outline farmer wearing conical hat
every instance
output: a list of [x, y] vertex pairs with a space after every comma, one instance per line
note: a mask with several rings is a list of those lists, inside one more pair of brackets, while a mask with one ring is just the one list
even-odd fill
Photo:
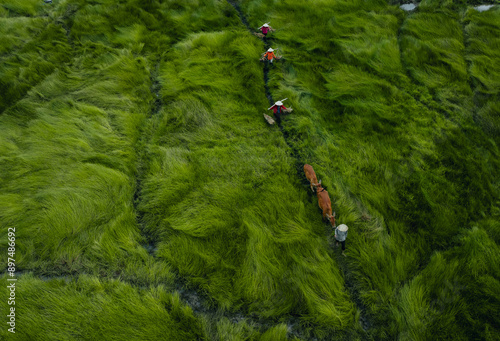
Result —
[[262, 33], [264, 36], [265, 38], [268, 32], [276, 31], [267, 23], [266, 23], [262, 25], [259, 29]]
[[278, 116], [279, 117], [281, 113], [285, 110], [287, 110], [287, 108], [283, 105], [282, 101], [276, 101], [274, 105], [267, 109], [269, 110], [273, 110], [274, 114]]
[[274, 49], [270, 48], [263, 54], [263, 58], [262, 56], [261, 60], [267, 60], [272, 63], [275, 58], [277, 58], [275, 54], [274, 53]]
[[347, 225], [343, 224], [340, 224], [335, 230], [335, 236], [336, 242], [335, 246], [337, 247], [339, 243], [340, 242], [342, 246], [342, 253], [345, 257], [346, 256], [344, 252], [345, 250], [345, 242], [347, 237], [347, 233], [348, 229]]

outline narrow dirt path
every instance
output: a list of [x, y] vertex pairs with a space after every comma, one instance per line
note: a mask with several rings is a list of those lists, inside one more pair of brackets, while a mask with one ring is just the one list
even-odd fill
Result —
[[[269, 65], [265, 62], [264, 69], [264, 77], [265, 93], [268, 100], [271, 107], [275, 102], [272, 97], [268, 84], [269, 76]], [[247, 20], [243, 14], [240, 7], [239, 6], [235, 1], [228, 0], [228, 3], [234, 7], [237, 12], [239, 17], [241, 21], [252, 35], [253, 35], [255, 31], [250, 27]], [[260, 39], [264, 42], [265, 46], [265, 50], [269, 49], [271, 46], [268, 39]]]
[[371, 327], [372, 329], [372, 318], [367, 314], [368, 309], [361, 299], [359, 291], [355, 284], [356, 281], [352, 272], [349, 267], [347, 259], [342, 254], [339, 250], [341, 246], [336, 247], [335, 244], [334, 230], [331, 226], [328, 229], [328, 237], [327, 237], [330, 248], [329, 252], [331, 257], [336, 260], [337, 264], [338, 264], [343, 276], [346, 288], [350, 296], [353, 300], [360, 312], [360, 317], [359, 322], [362, 329], [367, 333]]
[[[358, 289], [355, 285], [352, 273], [349, 269], [346, 259], [342, 256], [340, 252], [335, 252], [333, 236], [334, 229], [330, 226], [324, 230], [330, 247], [329, 253], [331, 258], [336, 260], [343, 275], [346, 288], [360, 312], [360, 325], [366, 333], [372, 326], [371, 320], [366, 313], [367, 309], [361, 300]], [[298, 152], [289, 141], [289, 137], [287, 133], [283, 128], [281, 120], [277, 119], [277, 123], [284, 137], [285, 142], [290, 148], [292, 157], [294, 158], [296, 165], [298, 177], [305, 187], [309, 188], [309, 182], [307, 182], [303, 173], [303, 164], [300, 160]], [[269, 63], [266, 63], [263, 69], [265, 94], [268, 99], [271, 107], [275, 103], [268, 85], [270, 67]], [[250, 27], [238, 4], [231, 0], [227, 0], [235, 9], [237, 11], [241, 21], [253, 35], [254, 31]], [[301, 333], [300, 330], [293, 330], [293, 327], [288, 329], [292, 331], [289, 333], [293, 336], [301, 337]], [[271, 47], [270, 39], [265, 39], [259, 38], [264, 42], [266, 50]], [[310, 199], [313, 195], [310, 192]], [[289, 321], [288, 325], [291, 325]]]
[[142, 186], [142, 181], [144, 177], [144, 160], [147, 142], [149, 135], [145, 134], [143, 130], [147, 127], [149, 120], [160, 112], [162, 105], [161, 97], [160, 94], [161, 86], [158, 79], [159, 75], [159, 67], [160, 61], [158, 60], [150, 70], [150, 78], [151, 82], [150, 91], [154, 100], [148, 117], [141, 129], [140, 138], [136, 145], [135, 149], [137, 157], [136, 166], [137, 164], [136, 184], [133, 199], [134, 210], [136, 213], [136, 220], [140, 230], [141, 235], [145, 241], [144, 247], [150, 255], [154, 257], [158, 241], [151, 234], [146, 231], [142, 212], [138, 207], [140, 202]]

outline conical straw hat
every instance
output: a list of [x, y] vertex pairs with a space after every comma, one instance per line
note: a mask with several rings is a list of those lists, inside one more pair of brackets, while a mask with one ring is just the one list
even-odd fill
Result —
[[343, 224], [342, 224], [337, 227], [339, 231], [340, 231], [344, 232], [348, 230], [348, 229], [347, 225]]

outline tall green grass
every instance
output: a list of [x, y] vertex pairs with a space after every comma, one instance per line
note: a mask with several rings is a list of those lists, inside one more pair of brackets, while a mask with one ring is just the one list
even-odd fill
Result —
[[[1, 226], [15, 226], [17, 230], [18, 270], [35, 270], [38, 275], [52, 275], [88, 273], [106, 278], [119, 277], [140, 285], [173, 284], [172, 266], [224, 310], [241, 310], [278, 321], [292, 314], [303, 314], [302, 324], [325, 330], [341, 330], [353, 324], [353, 307], [343, 287], [339, 271], [328, 255], [321, 222], [308, 216], [304, 205], [316, 210], [297, 181], [293, 164], [280, 133], [275, 131], [267, 138], [268, 129], [255, 113], [266, 108], [261, 68], [257, 60], [262, 48], [248, 33], [231, 32], [194, 35], [178, 44], [161, 68], [162, 99], [170, 104], [155, 114], [150, 78], [155, 61], [168, 51], [168, 45], [185, 37], [190, 30], [214, 30], [231, 24], [241, 26], [230, 4], [206, 1], [200, 9], [194, 4], [148, 2], [140, 5], [131, 1], [113, 7], [109, 1], [89, 3], [80, 1], [74, 4], [62, 3], [55, 9], [62, 19], [55, 16], [40, 22], [36, 39], [29, 41], [29, 33], [6, 41], [5, 51], [17, 59], [22, 49], [33, 60], [34, 46], [51, 40], [65, 45], [59, 52], [65, 59], [55, 67], [55, 63], [10, 96], [1, 118], [2, 139]], [[132, 200], [135, 193], [138, 162], [144, 138], [143, 133], [152, 133], [145, 158], [147, 175], [142, 193], [147, 233], [161, 235], [155, 262], [143, 248]], [[178, 167], [190, 169], [197, 179], [191, 186], [206, 182], [200, 191], [189, 187], [179, 194], [174, 186]], [[285, 339], [288, 331], [284, 324], [276, 324], [261, 336], [270, 339]], [[11, 67], [8, 88], [19, 79], [25, 64], [18, 63]], [[224, 172], [234, 183], [227, 183], [219, 174], [220, 167], [236, 170]], [[112, 324], [123, 315], [123, 311], [108, 311]], [[164, 176], [163, 168], [177, 158], [179, 163]], [[190, 201], [213, 195], [214, 202], [199, 201], [191, 208]], [[193, 52], [194, 64], [176, 65]], [[171, 67], [185, 68], [183, 75], [169, 74]], [[144, 131], [145, 119], [152, 111], [155, 117]], [[83, 338], [93, 338], [87, 325], [82, 330]], [[212, 73], [203, 73], [197, 63], [211, 67]], [[72, 293], [60, 300], [66, 304], [72, 300]], [[251, 328], [251, 334], [260, 339], [261, 332]], [[264, 206], [257, 204], [264, 195], [268, 203]], [[49, 297], [41, 297], [38, 304], [50, 302]], [[208, 7], [214, 14], [201, 16]], [[189, 82], [176, 82], [174, 77], [181, 77]], [[84, 313], [74, 319], [81, 320], [90, 314]], [[268, 185], [268, 178], [276, 173], [276, 178]], [[195, 214], [206, 211], [205, 220]], [[273, 203], [288, 198], [279, 207]], [[235, 213], [235, 204], [245, 208]], [[60, 289], [71, 290], [66, 282]], [[1, 238], [4, 250], [8, 239]], [[54, 324], [64, 323], [63, 315]], [[162, 155], [171, 147], [173, 154]], [[33, 316], [43, 317], [43, 313], [34, 312]], [[157, 192], [159, 182], [164, 192]], [[136, 18], [127, 21], [131, 12]], [[32, 331], [38, 323], [31, 321]], [[241, 109], [241, 101], [249, 107]], [[91, 291], [97, 289], [83, 283]], [[181, 327], [171, 327], [181, 333]]]
[[30, 89], [61, 66], [68, 62], [71, 54], [63, 29], [46, 19], [38, 18], [34, 19], [20, 18], [0, 18], [0, 22], [3, 23], [0, 34], [5, 37], [0, 44], [0, 90], [2, 94], [0, 98], [0, 113], [25, 96]]
[[[80, 273], [84, 272], [109, 277], [121, 276], [140, 284], [161, 282], [171, 284], [174, 277], [167, 264], [153, 261], [141, 245], [144, 241], [138, 229], [133, 203], [136, 188], [137, 158], [135, 147], [141, 134], [140, 128], [149, 112], [152, 101], [150, 73], [148, 58], [134, 56], [134, 47], [119, 43], [119, 30], [113, 31], [112, 40], [116, 42], [105, 45], [101, 42], [81, 41], [79, 30], [72, 30], [74, 18], [70, 14], [85, 9], [87, 2], [81, 1], [76, 4], [61, 3], [56, 5], [47, 19], [9, 18], [5, 20], [15, 26], [27, 21], [27, 32], [13, 33], [5, 52], [5, 57], [36, 65], [38, 51], [42, 51], [49, 66], [44, 74], [18, 64], [12, 65], [10, 83], [5, 84], [11, 92], [1, 98], [12, 102], [0, 118], [2, 157], [0, 163], [2, 177], [0, 181], [2, 206], [0, 216], [4, 228], [15, 226], [18, 230], [19, 270], [32, 269], [41, 274]], [[12, 86], [13, 82], [24, 82], [26, 94]], [[7, 240], [4, 234], [1, 245], [6, 246]], [[25, 76], [19, 77], [14, 72], [20, 72]]]
[[[56, 72], [30, 91], [28, 97], [19, 102], [0, 117], [2, 134], [2, 158], [0, 162], [2, 170], [2, 202], [1, 217], [3, 226], [14, 226], [18, 229], [19, 251], [18, 266], [22, 269], [35, 269], [43, 273], [104, 273], [109, 277], [121, 269], [128, 269], [149, 263], [147, 254], [140, 244], [141, 240], [132, 203], [135, 188], [136, 160], [134, 145], [138, 138], [138, 129], [148, 109], [149, 77], [144, 60], [134, 58], [130, 53], [105, 51], [94, 45], [95, 54], [88, 54], [75, 60], [73, 68]], [[167, 270], [161, 278], [171, 279], [168, 268], [154, 266], [150, 272]], [[3, 235], [2, 244], [6, 246], [7, 240]]]
[[497, 323], [500, 312], [498, 306], [500, 295], [500, 289], [498, 260], [500, 256], [498, 245], [490, 239], [485, 231], [476, 227], [466, 231], [458, 239], [457, 247], [444, 253], [435, 253], [427, 267], [401, 289], [401, 298], [398, 302], [395, 312], [395, 318], [399, 325], [401, 338], [415, 340], [442, 339], [452, 338], [456, 340], [484, 339], [491, 340], [498, 338]]
[[[131, 332], [132, 307], [144, 310], [139, 304], [148, 296], [108, 278], [120, 278], [137, 285], [163, 285], [171, 290], [175, 277], [169, 264], [161, 260], [154, 260], [141, 245], [146, 240], [140, 235], [133, 203], [140, 160], [145, 119], [154, 109], [150, 78], [156, 61], [169, 49], [169, 45], [187, 35], [190, 30], [213, 30], [240, 22], [228, 3], [215, 1], [200, 3], [170, 2], [166, 3], [129, 1], [118, 4], [112, 1], [63, 3], [54, 4], [47, 18], [28, 19], [20, 16], [38, 14], [27, 3], [17, 4], [17, 13], [10, 10], [15, 7], [12, 2], [2, 8], [4, 39], [2, 47], [2, 88], [6, 95], [2, 96], [1, 137], [1, 200], [0, 220], [2, 228], [17, 227], [17, 271], [33, 270], [44, 276], [89, 273], [100, 277], [104, 286], [118, 286], [122, 296], [115, 295], [105, 300], [100, 295], [94, 304], [91, 296], [75, 298], [75, 289], [66, 283], [60, 283], [57, 305], [48, 315], [58, 317], [43, 326], [38, 322], [48, 318], [37, 306], [49, 306], [53, 297], [35, 295], [45, 289], [39, 285], [31, 291], [33, 299], [20, 302], [32, 311], [31, 320], [21, 326], [24, 330], [20, 338], [41, 335], [46, 338], [70, 339], [74, 338], [95, 339], [95, 335], [123, 334], [130, 338], [144, 338], [144, 330], [153, 328], [158, 335], [147, 334], [151, 338], [194, 339], [206, 338], [189, 309], [179, 307], [179, 296], [153, 301], [154, 306], [167, 305], [174, 315], [163, 314], [159, 322], [143, 316], [142, 327]], [[92, 310], [125, 300], [91, 323], [82, 322], [93, 316]], [[76, 291], [86, 290], [93, 295], [100, 289], [84, 281]], [[1, 237], [2, 250], [6, 251], [6, 234]], [[171, 300], [178, 305], [171, 309], [166, 302]], [[261, 333], [251, 327], [252, 333], [257, 339]], [[265, 334], [278, 333], [284, 337], [282, 329]], [[22, 291], [19, 295], [25, 297], [30, 293]], [[163, 297], [167, 289], [161, 289]]]
[[[303, 326], [310, 324], [321, 330], [353, 328], [354, 307], [344, 289], [339, 270], [328, 254], [324, 231], [318, 212], [317, 204], [308, 202], [306, 189], [299, 184], [293, 160], [280, 132], [267, 126], [261, 115], [267, 106], [262, 79], [262, 67], [258, 61], [263, 46], [245, 31], [232, 31], [194, 34], [177, 44], [160, 65], [161, 95], [165, 105], [152, 121], [150, 141], [148, 145], [148, 167], [143, 184], [140, 208], [144, 215], [147, 231], [159, 240], [157, 256], [168, 261], [192, 284], [211, 297], [220, 309], [227, 311], [241, 310], [275, 320], [291, 314], [301, 314]], [[277, 327], [275, 333], [282, 335], [282, 330]]]
[[401, 42], [402, 58], [411, 75], [418, 83], [426, 86], [439, 102], [443, 103], [449, 112], [458, 112], [462, 115], [469, 115], [473, 105], [470, 100], [471, 90], [468, 83], [467, 65], [464, 56], [464, 39], [458, 13], [449, 12], [439, 13], [432, 8], [427, 12], [419, 12], [410, 16], [403, 24]]
[[[206, 340], [207, 336], [204, 331], [200, 320], [195, 317], [192, 309], [181, 302], [178, 295], [171, 294], [163, 284], [146, 289], [139, 289], [117, 280], [105, 281], [93, 276], [84, 275], [67, 279], [62, 278], [43, 281], [30, 274], [25, 274], [17, 282], [15, 312], [17, 316], [15, 334], [8, 332], [6, 327], [0, 330], [0, 336], [5, 339], [14, 340], [95, 340], [101, 338], [107, 340], [149, 340], [158, 339], [179, 340]], [[3, 275], [1, 282], [4, 287], [9, 283]]]
[[[252, 28], [268, 21], [278, 30], [270, 35], [272, 47], [278, 47], [286, 59], [270, 70], [270, 88], [274, 99], [288, 97], [295, 113], [283, 119], [282, 130], [267, 125], [261, 116], [268, 106], [259, 57], [265, 46], [243, 28], [235, 10], [227, 1], [61, 1], [47, 6], [43, 2], [2, 0], [0, 4], [0, 142], [0, 258], [6, 267], [7, 227], [16, 226], [18, 271], [32, 271], [38, 276], [73, 276], [77, 281], [41, 281], [28, 274], [19, 279], [20, 339], [131, 338], [282, 340], [290, 338], [319, 339], [498, 339], [500, 205], [498, 182], [498, 101], [497, 52], [498, 10], [479, 13], [465, 7], [463, 2], [423, 1], [416, 13], [409, 14], [383, 1], [272, 1], [246, 0], [239, 3]], [[349, 225], [346, 284], [327, 240], [316, 201], [297, 175], [296, 164], [311, 163], [330, 193], [338, 221]], [[181, 302], [179, 277], [202, 298], [196, 313]], [[346, 287], [351, 287], [367, 309], [356, 307]], [[369, 319], [369, 333], [360, 330], [359, 316]], [[154, 242], [151, 256], [143, 243]]]
[[71, 37], [78, 43], [89, 41], [130, 49], [135, 53], [156, 54], [156, 58], [166, 52], [171, 43], [178, 41], [194, 31], [215, 31], [228, 26], [235, 25], [239, 20], [231, 10], [232, 8], [227, 2], [213, 0], [188, 2], [184, 1], [127, 1], [116, 7], [115, 1], [103, 0], [89, 3], [79, 1], [84, 4], [71, 19]]
[[37, 16], [41, 16], [50, 12], [51, 5], [45, 4], [41, 1], [35, 0], [2, 0], [0, 3], [0, 17], [21, 17], [25, 16], [30, 17]]
[[[456, 8], [424, 3], [421, 12], [410, 14], [378, 2], [356, 4], [334, 1], [315, 7], [296, 2], [266, 4], [261, 1], [241, 1], [251, 26], [269, 20], [276, 29], [273, 45], [280, 47], [287, 61], [282, 67], [271, 71], [270, 84], [274, 98], [288, 97], [296, 111], [282, 123], [302, 162], [312, 164], [334, 197], [338, 221], [350, 226], [347, 251], [349, 267], [357, 279], [354, 284], [373, 321], [373, 334], [376, 338], [427, 339], [439, 334], [441, 338], [465, 337], [471, 327], [464, 322], [471, 321], [467, 314], [475, 314], [476, 308], [461, 295], [459, 307], [454, 307], [455, 301], [445, 302], [440, 316], [445, 322], [440, 327], [435, 313], [429, 310], [439, 292], [439, 285], [431, 286], [414, 276], [433, 273], [432, 255], [438, 250], [453, 249], [459, 236], [471, 226], [480, 224], [496, 237], [496, 226], [490, 219], [498, 219], [498, 147], [473, 120], [476, 107], [473, 103], [467, 67], [460, 15]], [[489, 324], [482, 318], [473, 319], [479, 334], [498, 333], [498, 326]], [[467, 258], [449, 250], [450, 262], [468, 262]], [[469, 277], [460, 281], [460, 286], [475, 283], [478, 279]], [[451, 275], [445, 279], [437, 277], [436, 283], [445, 284]], [[430, 5], [442, 10], [431, 13]], [[309, 24], [312, 17], [319, 25]], [[428, 312], [432, 317], [422, 319]]]
[[464, 14], [464, 21], [466, 37], [466, 58], [469, 63], [469, 71], [472, 79], [474, 94], [473, 100], [477, 108], [477, 118], [483, 129], [489, 133], [498, 141], [500, 123], [498, 119], [500, 92], [498, 81], [500, 74], [498, 67], [498, 63], [500, 56], [498, 48], [500, 41], [498, 38], [500, 30], [499, 10], [497, 6], [485, 12], [480, 12], [470, 9]]

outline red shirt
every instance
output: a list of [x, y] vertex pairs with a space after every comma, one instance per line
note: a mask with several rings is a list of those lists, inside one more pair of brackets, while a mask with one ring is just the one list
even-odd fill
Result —
[[[274, 105], [270, 108], [274, 110], [272, 111], [276, 114], [278, 110], [278, 106], [276, 105]], [[280, 112], [282, 112], [282, 111], [287, 109], [286, 107], [282, 105], [283, 106], [279, 106], [280, 108]]]
[[261, 27], [261, 29], [262, 33], [266, 35], [269, 31], [269, 27]]

